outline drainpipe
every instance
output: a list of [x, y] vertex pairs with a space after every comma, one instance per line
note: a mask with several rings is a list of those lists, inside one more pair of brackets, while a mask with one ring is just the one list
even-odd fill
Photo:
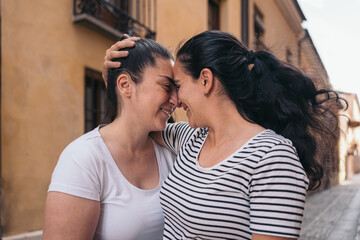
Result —
[[309, 38], [309, 34], [307, 30], [308, 29], [304, 29], [304, 35], [300, 40], [299, 39], [297, 44], [298, 46], [298, 67], [302, 66], [301, 65], [301, 52], [302, 46], [301, 46], [304, 41]]
[[248, 47], [249, 45], [249, 0], [242, 0], [241, 3], [241, 39], [243, 44]]
[[2, 200], [2, 187], [1, 178], [2, 180], [1, 171], [2, 171], [1, 164], [2, 166], [1, 149], [2, 143], [1, 141], [2, 135], [1, 131], [2, 127], [1, 122], [1, 85], [2, 83], [1, 78], [2, 66], [1, 61], [2, 57], [1, 44], [1, 35], [2, 31], [1, 26], [1, 0], [0, 1], [0, 127], [1, 125], [0, 130], [0, 240], [2, 239], [2, 220], [1, 222], [2, 214]]
[[2, 169], [1, 165], [2, 165], [1, 151], [2, 147], [1, 147], [2, 142], [1, 141], [2, 135], [1, 131], [2, 127], [1, 122], [1, 87], [2, 81], [1, 77], [2, 67], [1, 61], [2, 57], [1, 44], [1, 35], [2, 31], [1, 26], [1, 0], [0, 1], [0, 127], [1, 125], [0, 130], [0, 240], [2, 239], [2, 220], [1, 222], [2, 216], [2, 200], [2, 185], [1, 180], [2, 178], [1, 173]]

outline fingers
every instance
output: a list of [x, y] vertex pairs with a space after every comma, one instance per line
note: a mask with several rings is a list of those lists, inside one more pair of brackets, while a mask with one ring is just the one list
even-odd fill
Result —
[[113, 62], [108, 60], [103, 63], [103, 67], [102, 76], [106, 86], [107, 86], [108, 74], [108, 70], [112, 68], [119, 68], [121, 66], [121, 62]]
[[129, 52], [127, 51], [107, 51], [104, 59], [106, 61], [104, 62], [109, 61], [110, 61], [117, 58], [127, 57], [129, 54]]
[[103, 69], [106, 70], [108, 70], [112, 68], [117, 68], [121, 66], [121, 62], [115, 62], [109, 61], [105, 61], [103, 65]]
[[135, 37], [131, 37], [126, 39], [125, 39], [121, 41], [116, 42], [115, 44], [111, 46], [110, 50], [114, 51], [115, 50], [123, 49], [124, 48], [132, 47], [136, 44], [134, 43], [140, 39], [141, 38]]
[[134, 43], [140, 39], [139, 37], [131, 37], [126, 39], [125, 39], [121, 41], [119, 41], [112, 45], [108, 50], [110, 51], [114, 51], [125, 48], [133, 47], [136, 44]]
[[121, 41], [119, 41], [114, 44], [108, 49], [106, 51], [105, 57], [105, 61], [108, 61], [117, 58], [129, 56], [127, 55], [130, 54], [126, 51], [118, 51], [125, 48], [130, 48], [134, 46], [136, 41], [140, 39], [139, 37], [130, 37], [132, 38], [128, 38]]

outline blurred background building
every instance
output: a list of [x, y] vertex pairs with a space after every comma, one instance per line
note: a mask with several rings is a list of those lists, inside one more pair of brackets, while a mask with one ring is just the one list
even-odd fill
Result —
[[339, 157], [339, 172], [338, 174], [340, 181], [351, 178], [355, 173], [360, 173], [360, 157], [359, 153], [360, 135], [360, 108], [358, 98], [356, 94], [349, 93], [339, 92], [340, 97], [346, 99], [348, 104], [346, 111], [341, 111], [340, 124], [342, 132], [340, 135], [339, 144], [339, 148], [340, 152]]
[[[155, 39], [174, 52], [179, 43], [207, 29], [218, 29], [232, 33], [252, 49], [258, 50], [267, 49], [283, 60], [291, 63], [313, 77], [317, 87], [331, 87], [326, 71], [308, 32], [301, 25], [306, 19], [296, 0], [140, 0], [65, 0], [59, 1], [37, 0], [0, 0], [1, 42], [1, 71], [0, 83], [1, 91], [1, 159], [1, 203], [1, 235], [6, 239], [41, 239], [45, 201], [51, 174], [61, 152], [70, 142], [98, 125], [103, 118], [106, 110], [105, 89], [101, 76], [101, 72], [105, 51], [124, 33]], [[359, 142], [357, 129], [360, 120], [359, 105], [356, 95], [343, 94], [350, 103], [348, 119], [342, 120], [343, 132], [340, 144], [336, 143], [325, 153], [328, 159], [324, 164], [327, 170], [324, 179], [324, 188], [339, 183], [356, 170], [357, 147]], [[186, 121], [186, 116], [182, 110], [177, 110], [173, 119]]]

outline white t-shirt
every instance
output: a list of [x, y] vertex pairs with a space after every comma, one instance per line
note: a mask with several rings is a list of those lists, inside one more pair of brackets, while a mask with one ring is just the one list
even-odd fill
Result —
[[51, 183], [49, 187], [49, 191], [54, 191], [61, 192], [88, 199], [100, 201], [101, 205], [101, 211], [99, 221], [94, 238], [95, 239], [149, 240], [156, 239], [162, 239], [164, 224], [164, 219], [162, 210], [160, 205], [159, 192], [162, 185], [172, 167], [174, 159], [174, 155], [167, 149], [153, 142], [158, 164], [160, 177], [159, 184], [156, 188], [149, 190], [142, 190], [129, 183], [118, 168], [102, 138], [98, 127], [93, 130], [80, 137], [66, 147], [62, 153], [52, 176]]

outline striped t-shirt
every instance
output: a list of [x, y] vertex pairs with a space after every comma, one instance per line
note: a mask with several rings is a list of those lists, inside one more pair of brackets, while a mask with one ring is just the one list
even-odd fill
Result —
[[167, 147], [176, 154], [177, 158], [172, 171], [163, 185], [160, 196], [165, 218], [164, 239], [251, 239], [253, 233], [294, 238], [298, 238], [302, 221], [308, 180], [291, 141], [277, 134], [271, 130], [265, 130], [251, 139], [225, 160], [209, 168], [200, 167], [197, 157], [206, 139], [208, 132], [207, 128], [193, 129], [186, 123], [169, 124], [163, 132], [163, 138]]

